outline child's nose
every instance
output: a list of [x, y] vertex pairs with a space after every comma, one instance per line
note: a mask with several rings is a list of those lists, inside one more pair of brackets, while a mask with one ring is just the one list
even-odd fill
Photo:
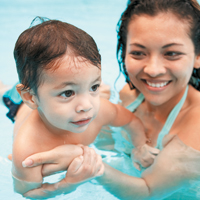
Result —
[[76, 112], [78, 113], [83, 112], [87, 112], [92, 109], [92, 105], [90, 101], [85, 99], [84, 99], [80, 100], [80, 101], [77, 107], [76, 108]]

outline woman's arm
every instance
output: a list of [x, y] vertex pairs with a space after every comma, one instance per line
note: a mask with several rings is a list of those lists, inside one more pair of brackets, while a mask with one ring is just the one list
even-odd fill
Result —
[[199, 179], [200, 175], [199, 171], [200, 169], [199, 163], [200, 157], [200, 152], [196, 153], [192, 151], [189, 147], [185, 146], [176, 135], [171, 142], [166, 145], [166, 146], [155, 159], [154, 163], [147, 169], [143, 173], [141, 178], [137, 178], [126, 175], [119, 171], [115, 170], [109, 166], [105, 164], [105, 172], [103, 176], [98, 178], [99, 182], [109, 191], [114, 195], [121, 199], [149, 199], [162, 199], [169, 196], [175, 192], [183, 188], [188, 188], [192, 182]]
[[[27, 192], [24, 196], [31, 198], [48, 198], [60, 194], [67, 193], [71, 192], [76, 189], [79, 185], [88, 180], [95, 177], [100, 176], [104, 173], [104, 166], [102, 162], [101, 156], [95, 153], [93, 149], [86, 146], [82, 147], [84, 152], [83, 156], [75, 158], [71, 163], [66, 174], [65, 178], [59, 182], [54, 184], [50, 184], [44, 183], [40, 188]], [[66, 170], [66, 164], [67, 166], [66, 157], [66, 149], [67, 145], [63, 145], [55, 148], [51, 151], [35, 154], [26, 159], [24, 163], [33, 165], [26, 166], [26, 168], [35, 166], [45, 164], [45, 167], [42, 172], [44, 176], [52, 174], [56, 171], [61, 171]], [[52, 165], [56, 164], [53, 168]]]
[[[185, 187], [187, 188], [191, 182], [195, 179], [199, 179], [200, 173], [199, 174], [200, 168], [199, 164], [200, 156], [199, 152], [191, 157], [191, 153], [186, 146], [185, 147], [181, 141], [175, 136], [172, 141], [165, 146], [165, 147], [156, 158], [152, 166], [144, 171], [141, 178], [132, 177], [110, 167], [109, 165], [105, 164], [105, 173], [97, 179], [104, 187], [114, 195], [121, 199], [143, 199], [162, 199], [181, 189]], [[35, 165], [41, 165], [40, 160], [44, 160], [42, 161], [45, 162], [45, 158], [40, 154], [39, 160], [36, 154], [31, 157]], [[63, 163], [65, 157], [64, 153], [63, 151], [62, 161]], [[57, 157], [53, 158], [54, 157], [50, 158], [56, 162]], [[62, 183], [64, 188], [66, 186]], [[91, 168], [93, 166], [87, 166]], [[58, 169], [61, 170], [61, 168]]]

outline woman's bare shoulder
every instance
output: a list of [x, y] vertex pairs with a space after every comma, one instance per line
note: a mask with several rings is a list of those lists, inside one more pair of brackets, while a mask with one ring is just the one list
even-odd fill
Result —
[[177, 125], [177, 134], [183, 143], [195, 149], [200, 151], [200, 106], [200, 92], [196, 90], [193, 88], [192, 87], [188, 93], [188, 95], [189, 97], [185, 107], [182, 112], [180, 121]]
[[132, 103], [137, 97], [139, 95], [139, 91], [135, 90], [137, 89], [131, 90], [128, 84], [126, 84], [119, 93], [121, 102], [120, 104], [125, 107]]

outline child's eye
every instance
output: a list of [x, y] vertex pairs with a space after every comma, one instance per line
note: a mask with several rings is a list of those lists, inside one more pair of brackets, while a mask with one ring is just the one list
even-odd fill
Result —
[[100, 84], [96, 84], [91, 87], [91, 91], [93, 92], [97, 91], [100, 86]]
[[68, 98], [74, 95], [76, 93], [72, 90], [68, 90], [64, 92], [60, 95], [63, 97]]

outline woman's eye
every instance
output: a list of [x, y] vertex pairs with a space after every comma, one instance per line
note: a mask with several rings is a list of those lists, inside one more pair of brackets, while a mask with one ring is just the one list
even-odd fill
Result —
[[74, 95], [76, 93], [72, 90], [68, 90], [64, 92], [60, 95], [63, 97], [68, 98]]
[[138, 59], [142, 59], [145, 55], [145, 53], [140, 51], [133, 51], [129, 54], [131, 54], [133, 58]]
[[91, 88], [91, 91], [95, 92], [96, 91], [97, 91], [100, 86], [100, 84], [95, 84], [97, 85], [93, 85]]
[[180, 52], [176, 52], [170, 51], [166, 53], [165, 52], [165, 56], [170, 60], [175, 60], [179, 58], [183, 53]]

